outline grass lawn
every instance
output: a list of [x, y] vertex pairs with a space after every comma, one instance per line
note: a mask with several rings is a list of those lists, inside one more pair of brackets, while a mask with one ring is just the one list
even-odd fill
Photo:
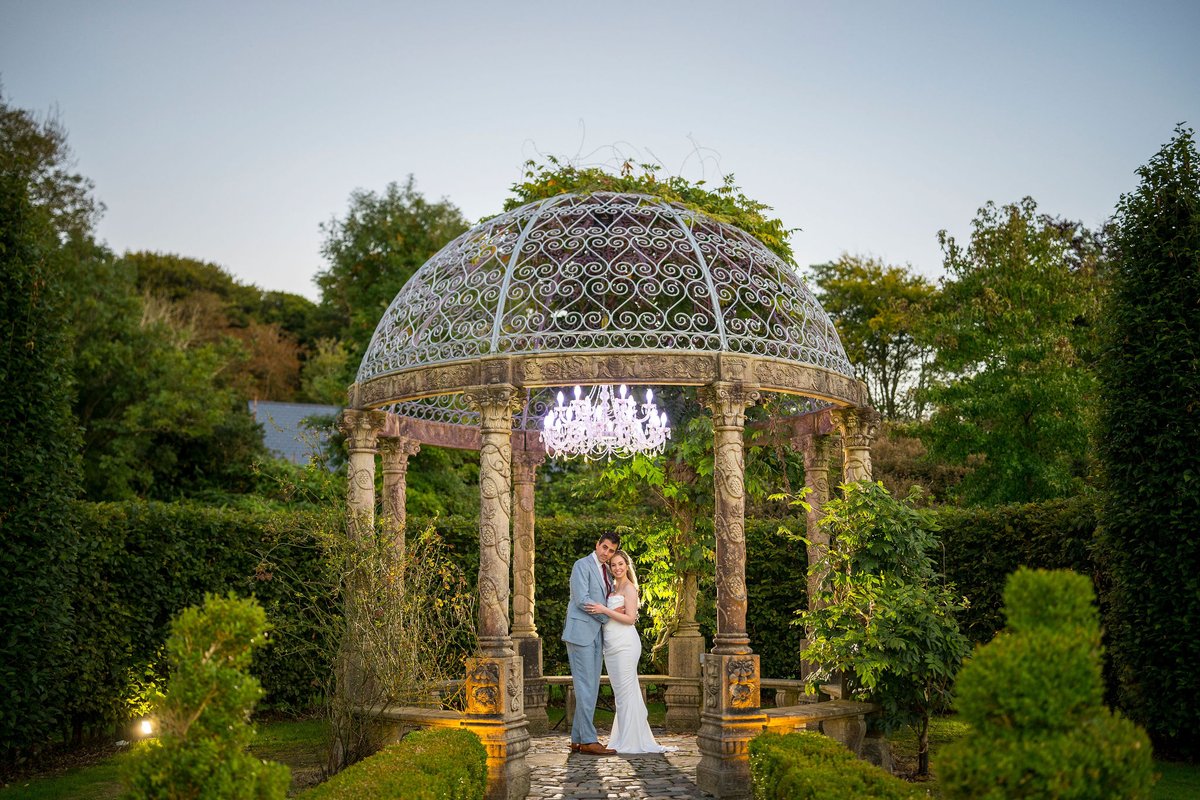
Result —
[[[260, 758], [286, 763], [292, 770], [292, 793], [318, 783], [328, 750], [329, 726], [325, 719], [260, 723], [258, 734], [249, 749]], [[87, 766], [73, 768], [16, 782], [0, 790], [0, 800], [110, 800], [120, 797], [123, 789], [119, 779], [119, 763], [124, 753], [109, 756]]]

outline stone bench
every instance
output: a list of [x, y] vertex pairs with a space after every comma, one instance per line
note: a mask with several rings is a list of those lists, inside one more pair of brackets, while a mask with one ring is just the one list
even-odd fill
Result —
[[863, 744], [866, 732], [866, 716], [879, 711], [879, 706], [869, 703], [836, 699], [823, 702], [811, 702], [762, 710], [768, 718], [764, 730], [769, 732], [784, 733], [808, 730], [819, 730], [827, 736], [840, 742], [857, 755], [863, 755]]
[[[638, 678], [644, 702], [648, 702], [647, 689], [647, 684], [662, 685], [684, 685], [699, 688], [701, 683], [699, 678], [674, 678], [668, 675], [654, 674], [640, 674]], [[572, 677], [568, 676], [547, 676], [543, 678], [547, 685], [564, 687], [565, 692], [565, 724], [568, 730], [572, 724], [575, 707], [575, 702]], [[600, 681], [602, 686], [610, 684], [608, 675], [602, 675]]]

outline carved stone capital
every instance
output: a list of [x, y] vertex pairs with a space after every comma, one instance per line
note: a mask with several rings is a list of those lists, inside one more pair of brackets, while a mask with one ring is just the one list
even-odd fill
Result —
[[723, 381], [716, 381], [701, 388], [698, 394], [701, 403], [712, 412], [714, 429], [731, 428], [744, 428], [746, 408], [761, 400], [761, 391], [743, 384]]
[[798, 438], [793, 444], [794, 448], [800, 450], [803, 454], [805, 471], [810, 472], [816, 470], [828, 470], [833, 453], [833, 436], [825, 434], [806, 434]]
[[512, 415], [523, 408], [524, 402], [523, 393], [511, 384], [495, 384], [470, 387], [462, 393], [463, 398], [470, 408], [478, 412], [481, 418], [481, 430], [486, 431], [511, 430]]
[[535, 482], [537, 468], [546, 462], [546, 456], [544, 452], [513, 452], [512, 459], [512, 481], [514, 485], [522, 485], [531, 484]]
[[418, 440], [402, 436], [394, 437], [379, 437], [378, 442], [378, 449], [381, 455], [382, 471], [386, 474], [390, 472], [406, 471], [408, 458], [417, 454], [420, 450], [421, 444]]
[[351, 453], [366, 451], [374, 452], [379, 434], [386, 424], [386, 413], [378, 410], [365, 410], [345, 409], [338, 420], [338, 428], [345, 436], [348, 449]]
[[844, 440], [844, 448], [869, 448], [872, 442], [877, 435], [881, 424], [881, 416], [879, 412], [872, 408], [865, 406], [859, 407], [850, 407], [834, 410], [832, 414], [835, 423]]

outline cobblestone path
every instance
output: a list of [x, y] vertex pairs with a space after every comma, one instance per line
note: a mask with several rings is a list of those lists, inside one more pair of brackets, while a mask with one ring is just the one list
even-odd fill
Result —
[[569, 737], [565, 735], [550, 735], [534, 737], [526, 757], [531, 769], [530, 800], [712, 800], [712, 796], [696, 787], [696, 769], [700, 756], [695, 735], [667, 735], [655, 729], [656, 739], [661, 745], [679, 748], [663, 755], [637, 755], [600, 757], [569, 753]]

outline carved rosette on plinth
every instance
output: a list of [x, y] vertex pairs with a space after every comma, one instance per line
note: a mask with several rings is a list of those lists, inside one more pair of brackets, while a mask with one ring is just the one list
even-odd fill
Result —
[[843, 481], [849, 483], [872, 479], [872, 473], [870, 447], [878, 432], [881, 422], [881, 414], [870, 407], [861, 406], [835, 410], [832, 414], [834, 421], [842, 436], [843, 448]]
[[468, 662], [465, 725], [480, 736], [488, 753], [488, 800], [519, 800], [526, 797], [530, 784], [529, 768], [525, 758], [530, 738], [524, 711], [523, 667], [521, 657], [515, 654], [509, 632], [509, 586], [511, 562], [511, 420], [520, 403], [518, 392], [511, 384], [496, 384], [472, 388], [463, 394], [466, 402], [481, 415], [480, 479], [479, 656]]
[[761, 733], [768, 719], [761, 709], [761, 681], [759, 656], [753, 654], [721, 655], [711, 653], [706, 656], [703, 669], [704, 699], [700, 729], [697, 736], [701, 759], [697, 769], [697, 785], [719, 799], [752, 797], [748, 751], [749, 741]]
[[409, 458], [420, 451], [420, 442], [407, 437], [381, 437], [379, 442], [383, 479], [383, 525], [386, 532], [391, 537], [396, 554], [402, 559], [405, 551], [406, 505], [406, 477]]
[[747, 597], [745, 578], [746, 549], [744, 515], [744, 453], [743, 436], [746, 408], [759, 399], [758, 391], [734, 382], [715, 382], [701, 390], [701, 400], [712, 412], [714, 432], [714, 482], [716, 551], [717, 627], [712, 652], [705, 657], [703, 687], [704, 701], [698, 738], [701, 760], [697, 770], [698, 787], [720, 798], [750, 798], [748, 742], [763, 729], [767, 717], [761, 712], [759, 658], [751, 653], [746, 625]]
[[524, 663], [524, 707], [530, 733], [534, 735], [546, 733], [549, 729], [546, 707], [547, 699], [547, 687], [543, 674], [542, 642], [538, 634], [534, 621], [536, 586], [535, 559], [535, 486], [536, 470], [545, 460], [545, 453], [529, 451], [515, 454], [512, 463], [514, 508], [513, 525], [514, 550], [513, 555], [513, 644]]

